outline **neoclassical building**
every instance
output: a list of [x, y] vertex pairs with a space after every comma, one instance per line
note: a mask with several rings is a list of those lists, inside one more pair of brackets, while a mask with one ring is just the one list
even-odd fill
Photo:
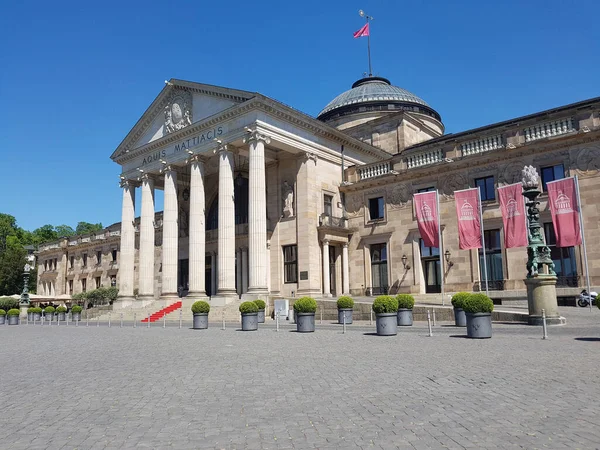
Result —
[[[258, 93], [171, 79], [110, 157], [121, 166], [122, 221], [93, 236], [82, 236], [42, 245], [38, 252], [38, 292], [59, 296], [116, 283], [120, 290], [116, 308], [185, 296], [189, 301], [208, 297], [215, 306], [243, 299], [303, 296], [330, 297], [348, 293], [356, 296], [403, 292], [423, 294], [438, 300], [442, 276], [448, 292], [481, 289], [482, 254], [480, 250], [459, 250], [453, 191], [479, 185], [483, 199], [486, 257], [492, 296], [500, 299], [524, 297], [526, 249], [505, 249], [496, 187], [518, 181], [524, 164], [537, 166], [544, 184], [556, 178], [579, 175], [592, 284], [600, 284], [598, 212], [600, 155], [600, 97], [456, 134], [445, 134], [441, 116], [422, 99], [380, 77], [366, 77], [333, 100], [314, 118]], [[412, 193], [434, 189], [440, 192], [442, 232], [445, 254], [423, 245], [417, 229], [412, 203]], [[572, 296], [584, 285], [581, 248], [556, 248], [549, 213], [542, 195], [542, 219], [559, 275], [559, 295]], [[155, 190], [164, 192], [164, 206], [155, 203]], [[140, 217], [135, 216], [135, 202], [141, 202]]]

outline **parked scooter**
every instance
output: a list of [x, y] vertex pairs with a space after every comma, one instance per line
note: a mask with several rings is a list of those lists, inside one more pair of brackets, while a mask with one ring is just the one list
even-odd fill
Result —
[[597, 296], [598, 296], [597, 292], [592, 291], [589, 295], [587, 291], [587, 290], [584, 289], [579, 295], [577, 302], [578, 306], [583, 307], [587, 307], [590, 303], [590, 298], [593, 306], [594, 305], [595, 305], [597, 300]]

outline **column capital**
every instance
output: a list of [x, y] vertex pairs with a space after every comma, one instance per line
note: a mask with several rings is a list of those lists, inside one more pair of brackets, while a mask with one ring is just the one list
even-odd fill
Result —
[[348, 248], [349, 244], [348, 242], [345, 242], [342, 244], [343, 248]]
[[137, 180], [138, 180], [138, 182], [150, 181], [154, 181], [155, 175], [151, 173], [145, 172], [145, 171], [141, 169], [137, 169], [140, 173]]
[[160, 169], [160, 173], [163, 174], [167, 173], [168, 172], [177, 172], [176, 170], [176, 166], [167, 163], [163, 165], [164, 166]]
[[227, 144], [226, 144], [219, 140], [216, 140], [217, 143], [217, 147], [212, 151], [216, 154], [221, 154], [219, 153], [227, 152], [231, 153], [233, 149], [233, 147]]
[[312, 160], [315, 164], [316, 165], [318, 157], [315, 152], [304, 152], [298, 157], [303, 161], [301, 162], [306, 162], [310, 160]]
[[328, 240], [330, 239], [322, 239], [322, 243], [326, 245], [328, 245], [330, 241]]
[[187, 158], [185, 162], [187, 165], [196, 163], [199, 164], [205, 164], [207, 159], [207, 158], [198, 154], [193, 154], [188, 158]]
[[130, 187], [128, 188], [133, 188], [137, 187], [138, 183], [136, 181], [124, 178], [125, 177], [121, 177], [120, 180], [119, 185], [121, 188]]
[[253, 130], [249, 128], [246, 128], [247, 135], [244, 137], [243, 142], [247, 144], [254, 142], [262, 141], [266, 145], [270, 144], [271, 140], [268, 136], [262, 133], [255, 129]]

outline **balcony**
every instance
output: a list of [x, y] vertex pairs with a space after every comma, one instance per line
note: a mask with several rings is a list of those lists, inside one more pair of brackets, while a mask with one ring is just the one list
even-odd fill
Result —
[[348, 229], [348, 219], [344, 217], [335, 217], [324, 213], [319, 216], [319, 226], [322, 227], [342, 229]]
[[359, 180], [363, 180], [380, 176], [385, 175], [391, 172], [391, 166], [389, 161], [385, 162], [379, 162], [363, 166], [357, 169], [359, 176]]
[[440, 149], [434, 149], [407, 156], [406, 162], [408, 169], [412, 169], [436, 163], [444, 160], [444, 152]]
[[527, 127], [523, 131], [525, 138], [525, 142], [529, 142], [540, 139], [562, 135], [576, 131], [573, 126], [573, 120], [569, 117], [548, 122]]

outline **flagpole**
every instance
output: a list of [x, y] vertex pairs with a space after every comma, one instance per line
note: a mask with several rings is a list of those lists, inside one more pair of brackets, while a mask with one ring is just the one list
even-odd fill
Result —
[[486, 295], [489, 297], [488, 278], [487, 267], [486, 252], [485, 247], [484, 228], [482, 214], [481, 189], [478, 186], [477, 190], [479, 209], [480, 224], [481, 232], [481, 239], [483, 255], [483, 260], [485, 280]]
[[442, 306], [445, 306], [445, 285], [444, 280], [445, 274], [444, 259], [444, 255], [442, 242], [441, 227], [441, 215], [439, 199], [439, 192], [436, 188], [436, 194], [438, 226], [438, 247], [440, 260], [441, 280], [441, 286]]
[[582, 213], [582, 206], [580, 196], [579, 186], [578, 179], [577, 175], [574, 176], [576, 191], [579, 217], [580, 229], [582, 241], [586, 271], [587, 289], [589, 298], [589, 302], [590, 312], [592, 309], [592, 301], [590, 281], [589, 272], [589, 267], [587, 255], [587, 250], [584, 231], [584, 227]]
[[[368, 35], [367, 33], [368, 41], [368, 52], [369, 72], [369, 77], [373, 76], [372, 75], [371, 57], [370, 48], [370, 27], [368, 27]], [[363, 10], [359, 10], [359, 14], [361, 17], [365, 17], [368, 26], [370, 19], [372, 22], [373, 18], [373, 17], [366, 14]]]

